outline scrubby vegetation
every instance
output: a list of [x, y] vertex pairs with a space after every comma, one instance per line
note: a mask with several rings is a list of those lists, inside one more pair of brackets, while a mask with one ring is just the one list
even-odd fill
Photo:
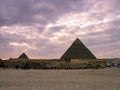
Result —
[[0, 63], [0, 67], [3, 68], [8, 68], [23, 69], [97, 69], [104, 68], [106, 67], [106, 63], [105, 60], [96, 60], [98, 59], [94, 60], [84, 60], [86, 59], [80, 60], [69, 60], [71, 59], [63, 60], [35, 60], [29, 59], [31, 60], [25, 59], [11, 59], [13, 60], [8, 60], [2, 61], [1, 59]]

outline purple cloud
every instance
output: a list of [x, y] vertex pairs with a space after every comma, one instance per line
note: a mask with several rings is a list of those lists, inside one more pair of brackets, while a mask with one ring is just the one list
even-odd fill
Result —
[[[91, 1], [85, 0], [0, 0], [0, 53], [0, 57], [2, 58], [6, 58], [19, 56], [22, 52], [27, 52], [30, 57], [39, 58], [57, 58], [61, 57], [61, 56], [74, 40], [76, 38], [80, 38], [87, 47], [99, 58], [103, 58], [120, 57], [120, 54], [117, 52], [120, 52], [120, 47], [119, 49], [120, 41], [119, 43], [120, 35], [119, 37], [120, 30], [119, 32], [120, 26], [119, 28], [120, 20], [120, 9], [119, 11], [120, 5], [119, 6], [120, 0], [110, 0], [112, 1], [106, 0], [105, 1], [99, 0], [89, 0]], [[103, 52], [108, 52], [106, 53]]]

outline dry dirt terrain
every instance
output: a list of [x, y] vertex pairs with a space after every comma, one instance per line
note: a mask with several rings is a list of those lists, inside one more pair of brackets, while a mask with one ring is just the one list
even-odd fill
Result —
[[21, 70], [5, 69], [0, 69], [0, 90], [120, 90], [120, 69], [115, 68], [113, 69], [108, 69], [90, 70], [81, 70], [83, 69], [77, 70]]

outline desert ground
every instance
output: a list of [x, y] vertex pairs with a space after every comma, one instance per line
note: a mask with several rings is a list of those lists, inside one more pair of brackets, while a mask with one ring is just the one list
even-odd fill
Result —
[[0, 69], [0, 90], [120, 90], [120, 69], [115, 68], [110, 68], [112, 69], [87, 69], [69, 70], [24, 70], [6, 69]]

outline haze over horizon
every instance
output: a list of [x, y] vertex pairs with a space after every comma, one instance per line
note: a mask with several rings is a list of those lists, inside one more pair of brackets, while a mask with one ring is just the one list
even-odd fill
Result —
[[5, 58], [11, 58], [9, 57], [15, 58], [17, 57], [24, 52], [31, 58], [60, 58], [76, 38], [79, 38], [90, 50], [97, 58], [120, 58], [120, 9], [119, 11], [120, 5], [120, 0], [0, 0], [0, 58], [4, 59]]

